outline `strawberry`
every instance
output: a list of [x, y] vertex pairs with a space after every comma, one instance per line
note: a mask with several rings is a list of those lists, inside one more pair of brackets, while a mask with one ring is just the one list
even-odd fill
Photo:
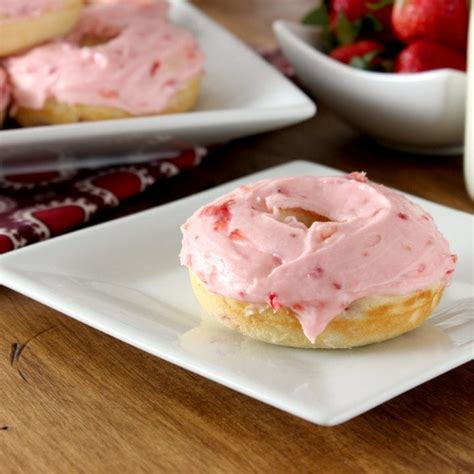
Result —
[[384, 46], [376, 41], [368, 40], [361, 40], [352, 44], [344, 45], [333, 49], [330, 53], [330, 57], [343, 63], [362, 69], [370, 69], [377, 64], [377, 55], [384, 50]]
[[337, 14], [343, 12], [349, 21], [356, 21], [367, 13], [366, 0], [332, 0], [332, 5], [331, 3], [332, 11]]
[[406, 73], [427, 71], [435, 69], [446, 68], [450, 68], [457, 69], [462, 71], [466, 71], [466, 58], [464, 54], [451, 48], [436, 43], [425, 41], [416, 41], [402, 50], [396, 59], [395, 64], [394, 71], [400, 73]]
[[354, 43], [359, 38], [367, 38], [384, 41], [390, 41], [394, 39], [391, 30], [391, 12], [393, 0], [323, 0], [319, 6], [306, 14], [302, 20], [303, 24], [322, 26], [321, 38], [324, 49], [328, 52], [336, 46]]
[[391, 17], [393, 0], [332, 0], [331, 5], [331, 11], [338, 15], [343, 13], [350, 22], [354, 22], [363, 18], [364, 16], [371, 15], [377, 19], [385, 29], [390, 29], [391, 25]]
[[431, 41], [465, 51], [467, 47], [468, 13], [467, 0], [395, 0], [392, 16], [392, 28], [400, 40], [410, 43], [417, 40]]

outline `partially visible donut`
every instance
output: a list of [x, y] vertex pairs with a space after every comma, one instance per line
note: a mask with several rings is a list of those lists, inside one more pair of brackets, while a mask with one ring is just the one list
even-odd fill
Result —
[[[48, 99], [41, 109], [32, 109], [20, 107], [14, 115], [15, 119], [23, 126], [37, 126], [55, 124], [61, 124], [114, 119], [130, 118], [136, 116], [126, 111], [117, 107], [79, 104], [69, 104], [52, 99]], [[192, 108], [196, 102], [200, 87], [200, 77], [196, 77], [191, 79], [178, 91], [174, 95], [171, 99], [167, 107], [159, 112], [160, 115], [184, 112]]]
[[68, 33], [78, 21], [82, 7], [82, 0], [1, 0], [0, 5], [0, 57], [15, 54], [51, 39]]
[[43, 125], [181, 112], [189, 110], [196, 101], [203, 72], [204, 56], [190, 33], [169, 24], [166, 17], [167, 3], [156, 0], [131, 0], [126, 2], [117, 0], [86, 6], [76, 29], [63, 40], [39, 47], [23, 55], [5, 61], [14, 89], [14, 117], [23, 125]]
[[270, 343], [306, 348], [347, 348], [386, 340], [418, 327], [427, 319], [437, 304], [454, 271], [456, 259], [428, 213], [399, 193], [370, 182], [359, 172], [343, 177], [306, 177], [265, 180], [244, 186], [198, 210], [183, 226], [182, 264], [188, 267], [195, 295], [207, 313], [226, 325], [248, 336]]
[[10, 87], [7, 75], [3, 68], [0, 67], [0, 129], [3, 125], [7, 108], [9, 104], [10, 100]]

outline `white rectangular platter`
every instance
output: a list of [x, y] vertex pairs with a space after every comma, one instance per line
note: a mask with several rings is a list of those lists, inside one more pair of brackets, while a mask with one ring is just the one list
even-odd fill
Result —
[[440, 307], [427, 323], [416, 331], [387, 342], [356, 349], [336, 351], [290, 349], [254, 341], [213, 323], [201, 323], [200, 310], [193, 296], [185, 269], [179, 266], [178, 256], [181, 240], [180, 225], [200, 206], [241, 184], [266, 177], [306, 175], [336, 175], [339, 171], [303, 161], [295, 161], [148, 211], [47, 241], [0, 257], [0, 283], [54, 308], [86, 324], [173, 363], [314, 423], [332, 425], [344, 422], [422, 383], [472, 359], [474, 277], [473, 235], [474, 219], [471, 215], [413, 197], [430, 212], [460, 259], [452, 284], [446, 291]]

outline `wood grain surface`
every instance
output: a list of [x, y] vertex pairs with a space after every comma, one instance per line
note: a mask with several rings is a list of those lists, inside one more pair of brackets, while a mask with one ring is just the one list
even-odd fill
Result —
[[[418, 387], [351, 421], [333, 428], [318, 427], [160, 360], [79, 323], [3, 287], [0, 294], [0, 473], [101, 472], [195, 472], [224, 473], [265, 472], [392, 473], [429, 472], [436, 473], [473, 472], [474, 406], [473, 399], [474, 363], [467, 364]], [[347, 126], [322, 105], [316, 117], [302, 124], [279, 131], [240, 140], [215, 150], [199, 169], [176, 177], [153, 188], [146, 195], [132, 200], [119, 210], [111, 211], [101, 218], [111, 219], [147, 208], [292, 159], [306, 159], [346, 170], [366, 170], [372, 179], [452, 207], [474, 213], [474, 206], [464, 190], [461, 157], [416, 156], [383, 149]], [[309, 1], [259, 0], [195, 0], [196, 4], [253, 46], [266, 47], [274, 45], [270, 29], [271, 21], [277, 17], [298, 18], [313, 3]]]

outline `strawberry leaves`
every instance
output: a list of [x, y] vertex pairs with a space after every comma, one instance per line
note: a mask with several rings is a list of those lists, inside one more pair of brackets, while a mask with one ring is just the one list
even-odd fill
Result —
[[391, 70], [393, 67], [390, 60], [386, 56], [386, 50], [384, 44], [371, 40], [359, 40], [353, 43], [339, 46], [330, 52], [330, 56], [334, 59], [340, 62], [362, 70], [379, 71], [384, 71]]
[[344, 13], [339, 13], [338, 15], [335, 34], [337, 39], [338, 44], [343, 45], [350, 44], [354, 42], [357, 38], [359, 36], [362, 24], [361, 19], [354, 22], [350, 22]]
[[385, 72], [393, 72], [394, 68], [394, 60], [388, 56], [388, 52], [385, 48], [384, 50], [377, 50], [371, 51], [361, 56], [354, 56], [348, 64], [354, 68], [368, 71]]
[[362, 56], [354, 56], [351, 60], [349, 64], [353, 67], [364, 70], [372, 70], [373, 68], [373, 61], [375, 58], [379, 53], [379, 51], [372, 51]]
[[[394, 56], [392, 50], [398, 50], [397, 42], [393, 37], [390, 21], [394, 0], [323, 0], [318, 7], [310, 11], [302, 20], [303, 24], [319, 27], [322, 49], [328, 54], [336, 59], [339, 54], [348, 54], [343, 51], [353, 51], [349, 59], [341, 61], [362, 70], [385, 71], [392, 71]], [[378, 43], [380, 47], [375, 51], [355, 51], [366, 41]], [[351, 45], [359, 45], [354, 49], [350, 49]]]
[[374, 3], [372, 2], [367, 2], [366, 5], [368, 10], [373, 11], [377, 11], [390, 5], [393, 5], [394, 1], [395, 0], [380, 0]]
[[306, 25], [313, 26], [317, 26], [321, 27], [321, 42], [324, 50], [328, 52], [332, 49], [337, 46], [337, 41], [335, 35], [331, 31], [330, 26], [329, 5], [329, 1], [324, 1], [320, 6], [316, 8], [311, 11], [302, 19], [302, 23]]
[[306, 25], [323, 26], [329, 26], [329, 16], [328, 7], [326, 3], [322, 3], [320, 6], [312, 10], [303, 17], [302, 23]]
[[[336, 47], [341, 45], [352, 44], [358, 39], [366, 36], [370, 37], [372, 33], [383, 31], [383, 24], [373, 14], [368, 13], [352, 22], [343, 11], [336, 12], [331, 9], [330, 0], [325, 0], [316, 8], [308, 12], [301, 20], [303, 24], [310, 26], [317, 26], [321, 28], [321, 39], [324, 50], [327, 52]], [[379, 0], [375, 3], [371, 3], [367, 2], [367, 8], [375, 12], [380, 8], [384, 8], [386, 5], [391, 4], [394, 0]]]

